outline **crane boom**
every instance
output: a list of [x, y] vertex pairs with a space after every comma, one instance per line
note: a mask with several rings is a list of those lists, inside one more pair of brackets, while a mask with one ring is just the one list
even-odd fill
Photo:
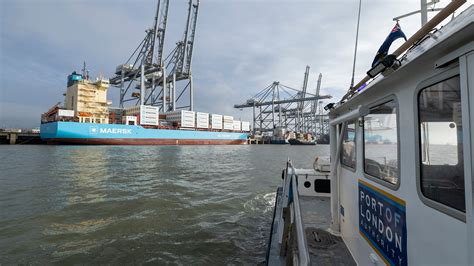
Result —
[[[169, 0], [158, 0], [154, 19], [153, 28], [147, 31], [148, 35], [146, 45], [147, 43], [147, 52], [145, 60], [145, 65], [150, 66], [156, 64], [161, 66], [164, 42], [164, 38], [165, 34], [168, 14]], [[156, 49], [156, 60], [154, 63], [154, 57], [155, 51]], [[157, 38], [158, 40], [158, 45], [155, 46]]]
[[[314, 95], [319, 96], [320, 92], [321, 83], [322, 79], [322, 74], [320, 73], [318, 77], [317, 85], [316, 90], [316, 94]], [[318, 100], [315, 100], [314, 104], [313, 105], [313, 112], [316, 112], [318, 107]]]
[[[309, 75], [310, 66], [306, 66], [306, 72], [305, 70], [303, 85], [302, 90], [300, 96], [301, 99], [304, 99], [306, 96], [307, 87]], [[302, 101], [298, 103], [298, 108], [301, 110], [299, 111], [303, 111], [304, 105], [304, 101]]]
[[184, 34], [182, 50], [181, 55], [182, 56], [178, 62], [178, 67], [177, 72], [183, 73], [184, 67], [184, 60], [186, 56], [186, 47], [188, 40], [188, 36], [190, 24], [191, 15], [192, 11], [192, 0], [189, 0], [188, 5], [188, 10], [186, 24]]
[[148, 50], [146, 55], [145, 62], [146, 64], [150, 65], [153, 63], [153, 59], [155, 40], [157, 33], [159, 12], [160, 8], [160, 4], [161, 0], [158, 0], [157, 3], [156, 11], [154, 21], [153, 27], [152, 29], [147, 31], [148, 36], [149, 35], [153, 35], [154, 36], [149, 36], [148, 45], [151, 49]]
[[277, 100], [261, 102], [250, 103], [238, 104], [234, 105], [234, 108], [247, 108], [257, 106], [255, 107], [264, 106], [275, 104], [296, 103], [307, 101], [322, 99], [329, 99], [333, 97], [329, 95], [322, 95], [317, 97], [315, 96], [303, 98], [290, 99], [282, 100]]
[[183, 39], [177, 43], [177, 45], [170, 56], [167, 57], [171, 59], [167, 62], [167, 69], [171, 67], [171, 71], [167, 71], [169, 79], [170, 80], [174, 75], [176, 80], [188, 79], [190, 75], [191, 71], [192, 54], [194, 45], [194, 40], [196, 29], [198, 12], [200, 0], [189, 0], [188, 12]]
[[157, 59], [156, 63], [160, 65], [161, 67], [163, 64], [163, 58], [164, 44], [166, 29], [168, 16], [169, 4], [169, 0], [163, 0], [163, 4], [161, 7], [162, 14], [161, 15], [156, 32], [156, 35], [155, 35], [158, 40], [157, 55]]
[[192, 15], [190, 23], [191, 31], [189, 38], [187, 42], [186, 63], [185, 67], [184, 72], [190, 74], [191, 70], [192, 55], [194, 46], [194, 41], [196, 29], [198, 14], [199, 7], [200, 3], [200, 0], [197, 0], [196, 4], [193, 4], [193, 15]]

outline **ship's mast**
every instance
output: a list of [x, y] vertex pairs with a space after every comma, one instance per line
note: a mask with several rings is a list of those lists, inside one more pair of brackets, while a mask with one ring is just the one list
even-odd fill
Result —
[[84, 79], [88, 80], [89, 78], [89, 72], [86, 67], [86, 63], [84, 60], [83, 64], [82, 73]]

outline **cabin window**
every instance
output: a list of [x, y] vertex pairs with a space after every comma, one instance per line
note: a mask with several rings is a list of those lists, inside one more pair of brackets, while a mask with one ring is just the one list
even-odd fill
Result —
[[464, 185], [462, 119], [461, 111], [460, 86], [460, 80], [459, 76], [453, 77], [421, 90], [418, 96], [419, 128], [420, 138], [420, 161], [421, 165], [420, 184], [421, 191], [425, 197], [461, 211], [465, 212], [465, 194]]
[[356, 168], [356, 130], [355, 132], [356, 127], [356, 123], [357, 122], [353, 121], [347, 123], [344, 135], [343, 136], [342, 146], [341, 153], [341, 164], [348, 167], [352, 169]]
[[397, 118], [397, 106], [395, 101], [391, 100], [370, 109], [370, 113], [364, 117], [364, 170], [366, 174], [394, 185], [398, 185], [398, 141]]

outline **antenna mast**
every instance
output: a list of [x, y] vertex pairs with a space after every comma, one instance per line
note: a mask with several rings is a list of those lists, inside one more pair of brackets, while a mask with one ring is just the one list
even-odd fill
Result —
[[357, 23], [356, 37], [355, 44], [354, 56], [352, 74], [350, 88], [353, 88], [354, 84], [355, 69], [356, 63], [356, 59], [358, 43], [359, 27], [360, 23], [361, 5], [362, 0], [359, 0], [358, 16]]

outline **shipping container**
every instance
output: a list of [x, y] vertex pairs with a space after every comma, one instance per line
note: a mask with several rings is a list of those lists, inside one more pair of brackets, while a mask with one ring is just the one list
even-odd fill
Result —
[[196, 112], [196, 128], [200, 128], [207, 129], [209, 128], [209, 115], [208, 113]]
[[166, 119], [169, 123], [170, 122], [178, 123], [180, 127], [193, 128], [195, 127], [195, 112], [191, 111], [183, 110], [178, 110], [180, 111], [175, 111], [166, 113]]
[[126, 108], [125, 108], [124, 112], [126, 116], [136, 116], [140, 118], [136, 121], [140, 123], [138, 124], [145, 125], [159, 125], [159, 108], [154, 106], [144, 105], [137, 105], [139, 106], [134, 106]]
[[128, 125], [137, 125], [137, 117], [135, 116], [123, 116], [122, 118], [123, 124]]
[[154, 106], [141, 105], [140, 108], [140, 124], [143, 125], [152, 125], [156, 126], [159, 125], [159, 108]]
[[226, 130], [233, 130], [234, 128], [233, 122], [233, 118], [234, 117], [230, 116], [223, 115], [223, 129]]
[[224, 122], [223, 125], [223, 129], [228, 130], [232, 130], [234, 129], [233, 125], [233, 121], [232, 123], [228, 123]]
[[222, 115], [212, 114], [211, 116], [210, 114], [211, 124], [211, 128], [214, 129], [222, 129], [223, 127], [223, 122]]
[[138, 105], [139, 106], [134, 106], [128, 107], [124, 109], [124, 114], [128, 116], [139, 115], [140, 113], [140, 106]]
[[250, 131], [250, 122], [246, 121], [242, 121], [241, 124], [241, 128], [242, 126], [241, 130], [246, 132]]
[[120, 108], [113, 108], [109, 107], [108, 109], [109, 113], [109, 124], [121, 124], [122, 122], [122, 118], [124, 114], [124, 109]]
[[223, 122], [226, 123], [226, 122], [229, 123], [233, 123], [233, 119], [234, 120], [232, 116], [228, 116], [224, 115], [223, 118]]
[[241, 121], [235, 121], [234, 119], [233, 124], [233, 130], [237, 131], [241, 131]]
[[110, 107], [108, 108], [109, 114], [112, 113], [116, 113], [114, 114], [118, 115], [122, 116], [124, 113], [124, 109], [122, 108], [118, 108]]

